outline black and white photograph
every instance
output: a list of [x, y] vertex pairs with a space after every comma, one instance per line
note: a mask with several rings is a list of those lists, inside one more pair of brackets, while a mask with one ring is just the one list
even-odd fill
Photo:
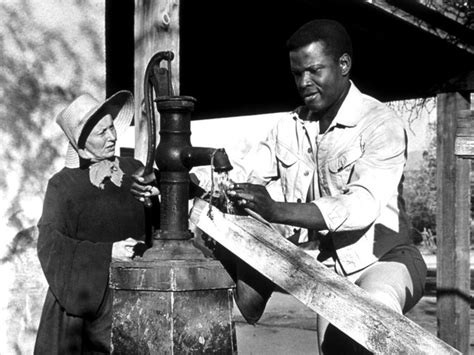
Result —
[[474, 354], [474, 3], [470, 0], [295, 0], [291, 1], [95, 0], [0, 0], [0, 212], [0, 276], [0, 355], [141, 355], [222, 354], [241, 355]]

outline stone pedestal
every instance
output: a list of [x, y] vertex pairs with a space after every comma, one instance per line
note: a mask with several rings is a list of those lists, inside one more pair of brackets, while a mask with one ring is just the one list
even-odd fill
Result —
[[235, 285], [219, 261], [204, 257], [200, 250], [194, 247], [190, 240], [155, 240], [152, 248], [142, 257], [130, 262], [112, 262], [109, 282], [114, 294], [113, 309], [112, 338], [113, 354], [205, 354], [209, 353], [230, 354], [237, 354], [236, 334], [232, 314], [233, 305], [232, 290]]

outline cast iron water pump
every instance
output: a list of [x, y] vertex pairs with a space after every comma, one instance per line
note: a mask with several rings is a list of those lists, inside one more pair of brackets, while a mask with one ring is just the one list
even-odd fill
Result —
[[[144, 80], [145, 108], [148, 121], [149, 139], [146, 167], [146, 173], [152, 172], [153, 157], [160, 172], [160, 190], [161, 194], [160, 217], [160, 230], [156, 239], [187, 239], [191, 237], [188, 231], [189, 170], [193, 167], [212, 164], [215, 171], [219, 173], [231, 170], [232, 166], [224, 149], [192, 147], [190, 140], [191, 132], [190, 127], [191, 113], [194, 109], [195, 99], [189, 96], [174, 96], [171, 84], [171, 67], [170, 63], [174, 56], [171, 51], [156, 53], [150, 60], [146, 70]], [[155, 119], [152, 100], [153, 96], [152, 86], [156, 96], [155, 102], [160, 115], [160, 141], [155, 153]], [[168, 70], [159, 66], [165, 59], [168, 63]]]
[[[192, 147], [190, 141], [190, 124], [195, 98], [187, 96], [174, 96], [171, 84], [171, 63], [173, 52], [157, 52], [150, 60], [145, 73], [144, 93], [145, 97], [145, 109], [148, 121], [149, 137], [145, 174], [152, 173], [154, 161], [159, 169], [159, 181], [161, 197], [160, 208], [160, 228], [152, 234], [151, 246], [143, 255], [128, 262], [112, 262], [109, 282], [113, 292], [112, 353], [117, 354], [199, 354], [208, 353], [237, 354], [236, 334], [232, 317], [233, 301], [232, 290], [234, 283], [219, 261], [205, 256], [193, 243], [192, 234], [188, 228], [189, 189], [190, 185], [189, 171], [192, 167], [212, 164], [215, 172], [225, 172], [232, 168], [224, 149]], [[160, 142], [155, 152], [155, 121], [153, 103], [154, 101], [160, 114]], [[168, 63], [168, 70], [159, 66], [165, 59]]]

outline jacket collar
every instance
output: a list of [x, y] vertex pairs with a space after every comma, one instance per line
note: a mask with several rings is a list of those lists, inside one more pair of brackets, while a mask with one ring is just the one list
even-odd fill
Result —
[[[363, 104], [363, 95], [351, 80], [350, 85], [349, 91], [331, 124], [331, 126], [340, 125], [348, 127], [353, 127], [357, 125], [359, 121], [363, 118], [362, 114], [364, 105]], [[309, 113], [309, 111], [304, 105], [299, 107], [292, 112], [292, 117], [302, 123]]]
[[343, 126], [352, 127], [356, 126], [363, 118], [362, 112], [364, 107], [363, 100], [363, 95], [351, 80], [350, 82], [351, 86], [347, 95], [333, 121], [334, 124], [343, 125]]

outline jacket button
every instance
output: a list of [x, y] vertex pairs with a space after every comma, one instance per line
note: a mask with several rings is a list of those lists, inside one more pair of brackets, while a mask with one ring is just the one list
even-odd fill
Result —
[[301, 203], [302, 201], [299, 197], [297, 200], [297, 203]]
[[308, 153], [312, 153], [312, 148], [308, 148], [307, 151]]
[[305, 171], [304, 174], [304, 176], [308, 176], [309, 175], [309, 171]]

